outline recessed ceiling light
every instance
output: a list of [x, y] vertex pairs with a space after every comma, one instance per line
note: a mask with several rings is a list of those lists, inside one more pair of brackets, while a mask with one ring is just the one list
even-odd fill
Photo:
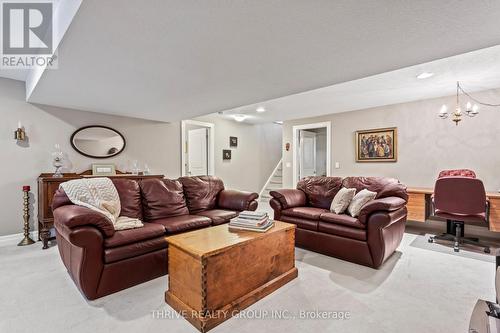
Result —
[[422, 72], [421, 74], [417, 75], [417, 79], [426, 79], [431, 77], [434, 76], [434, 73], [430, 72]]
[[282, 125], [283, 123], [283, 121], [274, 121], [275, 125], [276, 124]]
[[255, 110], [259, 113], [265, 112], [266, 111], [264, 107], [261, 106], [259, 107]]
[[236, 114], [234, 115], [233, 116], [233, 117], [236, 121], [241, 122], [245, 120], [248, 116], [246, 115], [240, 114]]

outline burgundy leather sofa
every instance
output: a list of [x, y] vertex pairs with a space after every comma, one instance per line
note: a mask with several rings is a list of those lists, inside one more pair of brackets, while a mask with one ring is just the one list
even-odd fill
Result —
[[53, 203], [54, 222], [58, 247], [63, 262], [75, 283], [84, 295], [90, 300], [98, 298], [155, 278], [167, 274], [167, 243], [164, 236], [225, 223], [237, 215], [239, 211], [256, 209], [258, 194], [225, 189], [223, 182], [216, 177], [202, 176], [200, 177], [182, 177], [177, 180], [162, 179], [147, 179], [140, 182], [128, 179], [113, 179], [120, 198], [122, 215], [141, 219], [145, 223], [143, 228], [115, 231], [110, 221], [100, 214], [82, 206], [73, 205], [62, 189], [56, 192]]
[[[405, 186], [399, 183], [397, 179], [373, 177], [348, 177], [343, 179], [338, 177], [306, 177], [297, 184], [297, 189], [286, 189], [270, 191], [272, 198], [270, 204], [274, 211], [274, 218], [286, 222], [297, 224], [295, 241], [297, 246], [359, 264], [376, 268], [380, 267], [395, 250], [401, 242], [405, 227], [407, 212], [406, 205], [408, 198]], [[338, 215], [329, 211], [330, 205], [335, 195], [342, 187], [351, 188], [356, 188], [357, 192], [363, 189], [377, 192], [377, 197], [363, 207], [358, 217], [354, 218], [346, 214]]]

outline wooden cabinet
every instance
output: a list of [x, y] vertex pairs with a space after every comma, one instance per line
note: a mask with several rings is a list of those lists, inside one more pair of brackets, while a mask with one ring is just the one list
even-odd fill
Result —
[[[54, 220], [51, 206], [54, 195], [60, 184], [69, 180], [88, 177], [92, 177], [90, 169], [80, 174], [72, 173], [66, 173], [61, 177], [58, 178], [52, 177], [52, 174], [46, 173], [41, 174], [38, 178], [38, 237], [43, 243], [43, 249], [47, 249], [50, 238], [50, 231], [53, 227]], [[124, 173], [117, 171], [117, 176], [111, 176], [108, 178], [123, 178], [139, 180], [146, 178], [164, 178], [164, 175], [135, 175]]]

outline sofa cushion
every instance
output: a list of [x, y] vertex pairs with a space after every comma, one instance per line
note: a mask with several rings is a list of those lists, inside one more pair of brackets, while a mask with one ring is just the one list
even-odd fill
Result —
[[302, 190], [306, 195], [309, 206], [326, 209], [329, 209], [332, 201], [335, 196], [342, 186], [342, 178], [338, 177], [329, 177], [316, 176], [312, 177], [306, 177], [299, 181], [297, 185], [297, 189]]
[[122, 246], [119, 247], [107, 248], [104, 251], [104, 259], [105, 263], [110, 263], [129, 258], [135, 257], [151, 252], [158, 250], [165, 249], [169, 246], [164, 236], [155, 238]]
[[310, 220], [296, 217], [288, 216], [281, 216], [280, 221], [296, 224], [297, 228], [315, 231], [319, 230], [318, 229], [318, 220]]
[[337, 193], [332, 201], [330, 208], [330, 211], [336, 214], [340, 214], [344, 213], [347, 208], [354, 197], [356, 192], [356, 189], [350, 189], [343, 187]]
[[376, 192], [373, 192], [366, 189], [363, 189], [356, 194], [352, 200], [347, 210], [349, 214], [353, 217], [357, 217], [365, 204], [367, 204], [369, 201], [374, 200], [377, 194]]
[[109, 248], [121, 246], [146, 240], [158, 237], [165, 235], [166, 229], [161, 225], [144, 222], [144, 226], [139, 228], [115, 231], [113, 236], [104, 239], [104, 247]]
[[184, 215], [180, 216], [159, 219], [157, 220], [151, 221], [151, 223], [163, 225], [169, 234], [178, 233], [205, 227], [210, 226], [212, 223], [211, 219], [207, 217], [195, 215]]
[[362, 223], [356, 218], [350, 216], [346, 214], [337, 214], [329, 212], [320, 215], [320, 220], [326, 222], [338, 224], [343, 225], [354, 228], [362, 229], [366, 229], [366, 225]]
[[187, 204], [190, 213], [193, 214], [205, 210], [214, 209], [216, 206], [218, 193], [223, 190], [224, 186], [222, 180], [213, 176], [195, 176], [193, 177], [182, 177], [178, 179], [182, 183]]
[[378, 193], [382, 191], [385, 187], [391, 184], [398, 184], [399, 182], [397, 179], [388, 177], [347, 177], [343, 179], [342, 184], [344, 187], [351, 188], [356, 188], [356, 192], [366, 189], [370, 191]]
[[[141, 200], [141, 194], [139, 184], [137, 181], [129, 179], [111, 179], [116, 188], [120, 199], [121, 207], [121, 216], [125, 216], [138, 219], [143, 220], [143, 212]], [[70, 205], [74, 205], [62, 188], [56, 190], [53, 198], [51, 207], [53, 211], [61, 206]]]
[[184, 196], [182, 185], [179, 181], [166, 179], [143, 179], [140, 184], [143, 200], [144, 217], [146, 221], [175, 216], [185, 215], [189, 214]]
[[213, 225], [217, 225], [229, 222], [229, 220], [239, 215], [238, 214], [238, 213], [230, 210], [216, 209], [211, 209], [213, 210], [208, 210], [200, 212], [199, 211], [196, 215], [204, 216], [209, 218], [213, 221], [212, 222]]
[[353, 239], [364, 241], [367, 239], [366, 230], [362, 230], [332, 223], [320, 221], [318, 225], [318, 231], [330, 234]]
[[112, 178], [112, 181], [116, 188], [120, 199], [121, 205], [121, 209], [120, 216], [124, 216], [132, 218], [136, 218], [142, 221], [143, 219], [143, 214], [141, 198], [141, 192], [139, 184], [136, 180], [128, 179]]
[[310, 207], [296, 207], [292, 208], [286, 209], [281, 212], [282, 215], [310, 219], [315, 220], [319, 220], [320, 215], [323, 213], [328, 212], [328, 210], [320, 208]]

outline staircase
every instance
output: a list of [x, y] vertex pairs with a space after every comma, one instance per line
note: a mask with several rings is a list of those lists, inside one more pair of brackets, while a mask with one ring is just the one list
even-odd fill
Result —
[[271, 191], [276, 189], [280, 189], [283, 187], [282, 172], [282, 160], [280, 160], [275, 168], [273, 172], [264, 186], [259, 195], [261, 203], [268, 203], [271, 197], [269, 193]]

